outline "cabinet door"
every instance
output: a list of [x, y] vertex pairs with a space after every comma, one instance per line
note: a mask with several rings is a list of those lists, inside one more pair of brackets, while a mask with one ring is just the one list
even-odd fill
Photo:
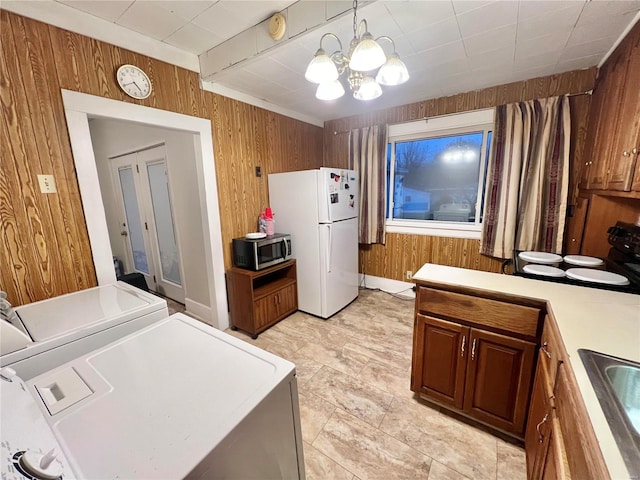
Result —
[[464, 410], [480, 420], [509, 432], [519, 435], [523, 435], [531, 384], [535, 344], [497, 334], [471, 328], [470, 356], [466, 378], [464, 405]]
[[459, 324], [438, 319], [424, 315], [418, 314], [414, 334], [412, 385], [412, 391], [425, 395], [445, 404], [451, 405], [460, 409], [463, 405], [465, 369], [469, 343], [469, 328]]
[[254, 320], [253, 331], [255, 332], [274, 321], [278, 316], [278, 292], [258, 299], [254, 303]]
[[626, 71], [624, 89], [618, 113], [618, 125], [607, 178], [607, 190], [629, 191], [631, 187], [635, 165], [640, 147], [640, 87], [640, 35], [637, 35], [635, 45], [629, 45], [630, 49], [629, 54], [624, 56], [629, 59]]
[[598, 93], [605, 96], [603, 107], [597, 120], [598, 124], [592, 159], [593, 165], [590, 166], [589, 189], [605, 189], [610, 168], [615, 159], [612, 158], [614, 142], [617, 137], [618, 119], [625, 81], [626, 69], [628, 62], [619, 54], [608, 66]]
[[286, 315], [296, 310], [297, 310], [297, 298], [296, 285], [292, 284], [288, 286], [283, 288], [276, 294], [277, 316], [278, 317]]
[[525, 434], [525, 446], [527, 473], [527, 480], [539, 480], [542, 476], [543, 466], [549, 445], [551, 430], [553, 405], [552, 404], [553, 390], [546, 362], [542, 359], [544, 355], [541, 351], [538, 361], [538, 364], [532, 392], [528, 418]]
[[581, 177], [579, 185], [579, 189], [587, 189], [591, 188], [589, 184], [590, 177], [591, 172], [594, 167], [594, 158], [596, 158], [596, 140], [598, 137], [598, 131], [601, 127], [600, 121], [604, 103], [606, 98], [605, 91], [601, 82], [595, 88], [592, 95], [586, 139], [585, 140], [584, 153], [583, 157], [585, 161], [581, 171]]

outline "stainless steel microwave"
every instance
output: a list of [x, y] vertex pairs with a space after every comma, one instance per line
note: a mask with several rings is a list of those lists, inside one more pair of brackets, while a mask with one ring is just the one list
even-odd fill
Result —
[[287, 234], [277, 234], [276, 234], [257, 239], [244, 238], [236, 238], [232, 240], [234, 266], [254, 270], [260, 270], [277, 264], [285, 261], [291, 258], [291, 236]]

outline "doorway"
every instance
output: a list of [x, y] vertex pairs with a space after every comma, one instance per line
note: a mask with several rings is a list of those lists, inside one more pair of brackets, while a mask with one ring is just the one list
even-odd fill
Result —
[[117, 203], [119, 232], [126, 254], [122, 260], [125, 273], [137, 272], [143, 275], [150, 290], [184, 304], [185, 296], [182, 279], [182, 264], [174, 218], [175, 213], [172, 203], [167, 164], [165, 144], [109, 158]]
[[[116, 279], [104, 206], [101, 196], [96, 194], [100, 189], [89, 124], [89, 118], [120, 120], [192, 134], [195, 160], [193, 166], [196, 172], [196, 185], [188, 186], [193, 190], [197, 188], [201, 208], [196, 218], [190, 219], [198, 222], [202, 229], [202, 241], [203, 255], [199, 260], [205, 271], [205, 278], [201, 285], [208, 291], [209, 305], [193, 305], [193, 313], [215, 327], [224, 330], [229, 326], [229, 322], [224, 275], [224, 262], [212, 137], [210, 120], [66, 90], [61, 90], [81, 196], [97, 279], [99, 285], [114, 283]], [[188, 312], [190, 307], [188, 297], [185, 301]]]

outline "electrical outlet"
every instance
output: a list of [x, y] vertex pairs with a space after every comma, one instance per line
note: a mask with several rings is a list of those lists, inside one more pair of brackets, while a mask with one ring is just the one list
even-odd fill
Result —
[[255, 169], [256, 177], [261, 177], [262, 175], [262, 171], [260, 166], [256, 166]]
[[55, 179], [53, 175], [37, 175], [41, 193], [56, 193], [57, 191], [56, 186]]
[[406, 278], [407, 280], [411, 280], [412, 278], [412, 271], [407, 271], [406, 274]]

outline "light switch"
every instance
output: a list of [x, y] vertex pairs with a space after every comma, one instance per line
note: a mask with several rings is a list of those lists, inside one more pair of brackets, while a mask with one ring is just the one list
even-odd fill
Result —
[[40, 187], [41, 193], [56, 193], [57, 191], [56, 186], [55, 179], [53, 175], [37, 175]]

